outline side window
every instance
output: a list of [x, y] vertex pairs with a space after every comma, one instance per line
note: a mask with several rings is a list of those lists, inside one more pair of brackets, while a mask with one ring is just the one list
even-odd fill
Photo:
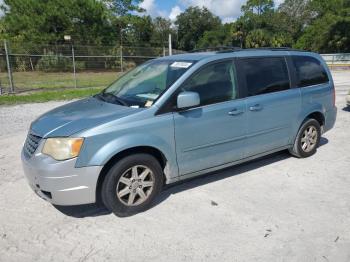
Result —
[[297, 76], [297, 85], [298, 87], [302, 87], [324, 83], [329, 81], [328, 76], [324, 68], [321, 64], [320, 61], [312, 57], [304, 56], [293, 56], [292, 58], [295, 68]]
[[190, 91], [197, 92], [200, 97], [201, 105], [207, 105], [231, 100], [236, 99], [238, 94], [236, 82], [235, 77], [235, 70], [234, 66], [233, 61], [223, 61], [225, 62], [220, 62], [206, 66], [192, 76], [187, 80], [182, 88], [183, 91]]
[[290, 88], [290, 84], [288, 71], [284, 57], [260, 57], [258, 58], [243, 58], [238, 60], [238, 65], [242, 71], [244, 80], [246, 84], [247, 92], [247, 96], [252, 96], [274, 92], [286, 90]]

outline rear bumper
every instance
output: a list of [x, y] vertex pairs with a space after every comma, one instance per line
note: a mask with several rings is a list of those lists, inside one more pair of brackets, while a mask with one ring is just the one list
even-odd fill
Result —
[[327, 111], [326, 110], [325, 117], [325, 124], [323, 128], [323, 133], [328, 131], [333, 128], [336, 120], [337, 112], [337, 107], [333, 107], [331, 110]]
[[22, 150], [21, 158], [24, 172], [30, 186], [36, 194], [50, 203], [58, 205], [75, 205], [93, 203], [96, 201], [96, 188], [98, 177], [103, 166], [94, 166], [79, 168], [75, 168], [76, 159], [74, 159], [63, 161], [57, 161], [47, 156], [40, 153], [35, 154], [31, 157], [27, 159]]

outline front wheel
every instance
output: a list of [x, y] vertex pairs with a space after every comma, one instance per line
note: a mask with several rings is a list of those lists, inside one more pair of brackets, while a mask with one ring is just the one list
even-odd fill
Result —
[[145, 210], [151, 206], [152, 202], [162, 189], [163, 181], [163, 174], [162, 169], [158, 161], [153, 156], [146, 154], [134, 154], [126, 157], [118, 161], [108, 172], [102, 186], [102, 200], [105, 206], [112, 212], [118, 216], [128, 216]]
[[315, 154], [317, 148], [319, 144], [321, 136], [321, 128], [319, 122], [314, 119], [307, 119], [302, 125], [299, 130], [293, 146], [289, 151], [291, 154], [297, 157], [302, 158], [308, 157], [314, 154]]

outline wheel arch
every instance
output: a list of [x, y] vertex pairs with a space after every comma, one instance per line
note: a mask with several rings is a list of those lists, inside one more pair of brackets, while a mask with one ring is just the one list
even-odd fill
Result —
[[314, 111], [308, 114], [304, 117], [303, 118], [299, 125], [297, 132], [299, 132], [300, 129], [304, 123], [307, 119], [314, 119], [319, 123], [321, 128], [321, 133], [322, 131], [322, 129], [325, 123], [325, 118], [324, 114], [320, 111]]
[[317, 120], [319, 123], [321, 127], [325, 124], [325, 118], [324, 114], [319, 111], [315, 111], [306, 116], [304, 120], [303, 119], [303, 123], [306, 119], [312, 119], [310, 118]]
[[294, 134], [291, 139], [290, 142], [293, 144], [295, 140], [300, 129], [304, 123], [307, 119], [315, 119], [320, 124], [321, 128], [321, 133], [325, 122], [325, 117], [321, 109], [317, 108], [313, 110], [306, 113], [305, 112], [299, 116], [299, 123], [293, 128], [295, 128], [293, 132], [294, 132]]
[[[116, 162], [125, 157], [129, 155], [140, 153], [143, 153], [151, 155], [157, 159], [163, 170], [165, 170], [167, 165], [168, 161], [163, 152], [156, 148], [151, 146], [137, 146], [129, 148], [128, 148], [121, 151], [112, 156], [105, 164], [102, 169], [99, 175], [96, 186], [96, 202], [101, 202], [101, 191], [103, 182], [107, 174], [110, 169]], [[164, 175], [165, 181], [169, 178], [167, 176], [165, 173]]]

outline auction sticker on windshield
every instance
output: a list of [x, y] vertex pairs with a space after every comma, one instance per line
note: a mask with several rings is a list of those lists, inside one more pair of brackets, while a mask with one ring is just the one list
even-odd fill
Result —
[[190, 62], [175, 62], [170, 65], [172, 67], [183, 68], [187, 68], [191, 66], [193, 64]]

